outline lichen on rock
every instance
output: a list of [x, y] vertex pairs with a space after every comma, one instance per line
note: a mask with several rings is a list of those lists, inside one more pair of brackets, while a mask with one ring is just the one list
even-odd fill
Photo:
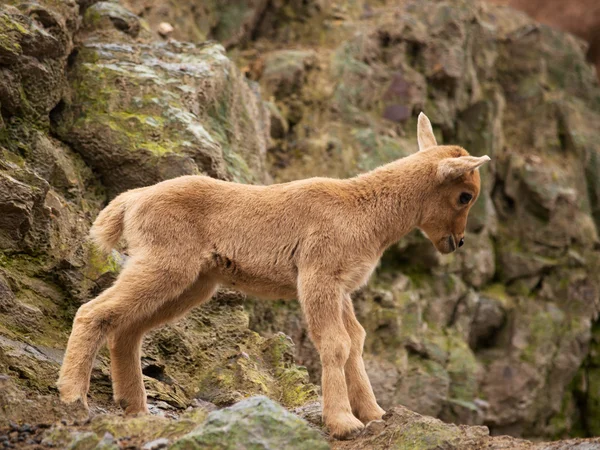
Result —
[[224, 54], [224, 49], [218, 43], [198, 47], [188, 44], [141, 44], [129, 43], [117, 44], [93, 42], [80, 49], [70, 76], [74, 89], [73, 96], [57, 115], [56, 130], [59, 136], [71, 144], [101, 176], [111, 195], [126, 189], [146, 185], [177, 176], [202, 173], [224, 179], [234, 179], [241, 182], [265, 182], [264, 167], [268, 129], [266, 108], [232, 63]]

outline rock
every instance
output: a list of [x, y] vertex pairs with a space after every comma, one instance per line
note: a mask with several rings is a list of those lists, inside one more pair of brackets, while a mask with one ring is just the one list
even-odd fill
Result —
[[534, 2], [518, 0], [503, 0], [494, 2], [504, 5], [510, 6], [525, 12], [537, 21], [544, 23], [570, 33], [574, 34], [587, 41], [588, 45], [587, 56], [588, 60], [595, 64], [598, 72], [600, 73], [600, 54], [598, 50], [598, 46], [600, 38], [597, 31], [598, 22], [597, 15], [592, 12], [597, 10], [598, 5], [594, 1], [584, 0], [570, 3], [567, 8], [559, 13], [557, 12], [553, 2]]
[[286, 119], [281, 112], [277, 106], [277, 105], [271, 102], [267, 102], [267, 106], [269, 110], [270, 117], [271, 131], [271, 137], [277, 139], [284, 138], [287, 133], [289, 129], [289, 125]]
[[111, 2], [103, 2], [102, 1], [94, 4], [86, 10], [83, 21], [83, 26], [89, 29], [96, 29], [101, 30], [107, 27], [111, 28], [113, 27], [135, 38], [139, 34], [141, 27], [139, 17], [127, 9], [117, 3]]
[[498, 331], [502, 328], [506, 320], [506, 313], [505, 308], [501, 301], [494, 298], [487, 297], [482, 295], [478, 300], [476, 307], [476, 311], [470, 328], [469, 341], [470, 346], [475, 349], [493, 344], [493, 339]]
[[[194, 397], [223, 406], [230, 405], [251, 395], [267, 395], [278, 400], [287, 407], [298, 406], [317, 399], [316, 387], [310, 383], [306, 369], [296, 365], [294, 361], [294, 346], [290, 339], [282, 333], [267, 339], [248, 329], [248, 316], [241, 304], [242, 296], [226, 291], [220, 293], [205, 307], [192, 311], [180, 323], [167, 326], [150, 334], [145, 341], [144, 350], [146, 365], [142, 370], [148, 377], [145, 384], [150, 398], [165, 401], [173, 406], [184, 407], [191, 403]], [[204, 370], [189, 373], [190, 362], [200, 365]]]
[[189, 449], [215, 447], [227, 449], [268, 448], [311, 449], [328, 449], [329, 445], [317, 431], [310, 428], [306, 422], [290, 413], [266, 397], [258, 396], [243, 401], [231, 407], [210, 413], [204, 424], [181, 438], [172, 445], [171, 449]]
[[101, 414], [77, 426], [65, 424], [55, 425], [43, 433], [41, 443], [46, 446], [62, 448], [85, 449], [90, 448], [111, 450], [120, 448], [125, 443], [135, 448], [166, 448], [169, 442], [187, 433], [193, 429], [207, 417], [207, 413], [203, 408], [184, 413], [177, 420], [148, 415], [132, 418], [125, 418], [114, 415]]
[[156, 450], [164, 448], [168, 448], [167, 447], [169, 443], [169, 440], [165, 438], [161, 438], [154, 440], [147, 443], [142, 447], [142, 450]]
[[160, 35], [164, 37], [168, 37], [174, 30], [173, 26], [167, 22], [161, 22], [158, 26], [157, 30]]
[[417, 414], [403, 407], [395, 407], [390, 410], [381, 421], [372, 422], [358, 438], [352, 441], [336, 441], [332, 443], [332, 449], [336, 450], [349, 449], [364, 449], [413, 448], [425, 450], [443, 449], [454, 450], [499, 449], [532, 450], [555, 450], [571, 448], [592, 449], [600, 448], [600, 439], [582, 440], [577, 439], [557, 442], [545, 442], [535, 443], [506, 436], [490, 436], [488, 428], [481, 426], [459, 426], [447, 424], [435, 419]]
[[[46, 424], [51, 423], [61, 418], [66, 418], [70, 420], [83, 419], [88, 416], [86, 411], [78, 405], [67, 406], [61, 403], [56, 396], [48, 393], [42, 395], [38, 394], [33, 398], [27, 394], [36, 388], [31, 385], [19, 385], [15, 383], [13, 377], [8, 375], [3, 375], [0, 379], [0, 429], [8, 427], [12, 421]], [[5, 357], [1, 355], [0, 372], [11, 373], [5, 363]], [[36, 370], [34, 365], [32, 370], [31, 366], [28, 373], [23, 369], [23, 376], [30, 376]], [[6, 348], [5, 343], [1, 342], [2, 348]], [[13, 367], [18, 367], [17, 363]]]
[[295, 51], [291, 50], [271, 53], [265, 58], [263, 69], [261, 75], [261, 79], [266, 86], [268, 91], [278, 98], [283, 98], [297, 92], [303, 85], [306, 81], [306, 71], [310, 69], [315, 63], [316, 54], [312, 51]]
[[70, 76], [71, 82], [77, 87], [71, 100], [57, 117], [56, 132], [74, 147], [102, 177], [111, 197], [125, 189], [147, 185], [164, 179], [187, 174], [204, 173], [218, 178], [260, 182], [267, 181], [264, 171], [264, 159], [268, 134], [268, 118], [266, 110], [258, 96], [224, 54], [224, 48], [217, 44], [208, 44], [201, 47], [173, 42], [166, 44], [124, 44], [120, 45], [91, 43], [81, 49]]
[[[0, 174], [0, 195], [2, 199], [2, 204], [0, 204], [0, 210], [2, 213], [2, 219], [0, 219], [0, 248], [5, 249], [16, 248], [29, 231], [33, 223], [33, 208], [37, 197], [38, 204], [42, 202], [45, 192], [41, 190], [34, 191], [32, 187], [22, 183], [11, 177], [7, 174]], [[39, 179], [40, 183], [44, 181]]]

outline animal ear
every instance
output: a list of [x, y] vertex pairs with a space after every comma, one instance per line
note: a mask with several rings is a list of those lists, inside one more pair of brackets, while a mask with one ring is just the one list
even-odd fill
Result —
[[455, 158], [446, 158], [439, 161], [437, 172], [438, 180], [441, 182], [453, 180], [461, 176], [466, 173], [476, 169], [491, 159], [486, 155], [481, 157], [469, 156], [463, 156]]
[[434, 146], [437, 146], [437, 144], [433, 131], [431, 123], [427, 116], [422, 112], [418, 116], [417, 134], [419, 149], [420, 152]]

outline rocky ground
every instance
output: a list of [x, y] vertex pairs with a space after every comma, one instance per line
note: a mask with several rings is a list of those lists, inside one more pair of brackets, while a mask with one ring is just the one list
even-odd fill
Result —
[[[600, 435], [600, 245], [597, 233], [600, 226], [600, 90], [594, 69], [585, 60], [585, 46], [575, 38], [536, 23], [509, 9], [470, 1], [254, 1], [128, 0], [117, 1], [7, 0], [0, 9], [0, 446], [73, 448], [426, 448], [600, 448], [594, 439], [541, 444], [497, 435], [505, 434], [539, 440]], [[146, 339], [142, 363], [153, 416], [124, 421], [112, 403], [107, 354], [102, 352], [93, 373], [90, 421], [83, 411], [60, 404], [54, 384], [75, 310], [113, 281], [124, 258], [118, 251], [106, 258], [87, 243], [86, 234], [98, 211], [120, 191], [180, 175], [200, 173], [237, 182], [267, 183], [317, 175], [347, 177], [416, 151], [416, 115], [423, 109], [431, 119], [439, 142], [463, 144], [473, 155], [490, 154], [493, 162], [482, 171], [484, 190], [471, 214], [465, 251], [442, 258], [420, 234], [413, 233], [387, 252], [371, 283], [354, 297], [357, 314], [369, 333], [364, 354], [378, 400], [390, 412], [353, 442], [330, 442], [321, 427], [318, 407], [319, 358], [308, 340], [296, 302], [262, 302], [225, 291], [178, 323], [154, 332]]]

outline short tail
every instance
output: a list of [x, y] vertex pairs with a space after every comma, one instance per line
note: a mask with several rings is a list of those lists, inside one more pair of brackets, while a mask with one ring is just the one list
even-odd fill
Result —
[[124, 227], [124, 218], [127, 205], [132, 196], [132, 192], [128, 191], [121, 194], [111, 201], [100, 213], [94, 222], [90, 230], [90, 236], [101, 250], [108, 253], [116, 246], [123, 233]]

